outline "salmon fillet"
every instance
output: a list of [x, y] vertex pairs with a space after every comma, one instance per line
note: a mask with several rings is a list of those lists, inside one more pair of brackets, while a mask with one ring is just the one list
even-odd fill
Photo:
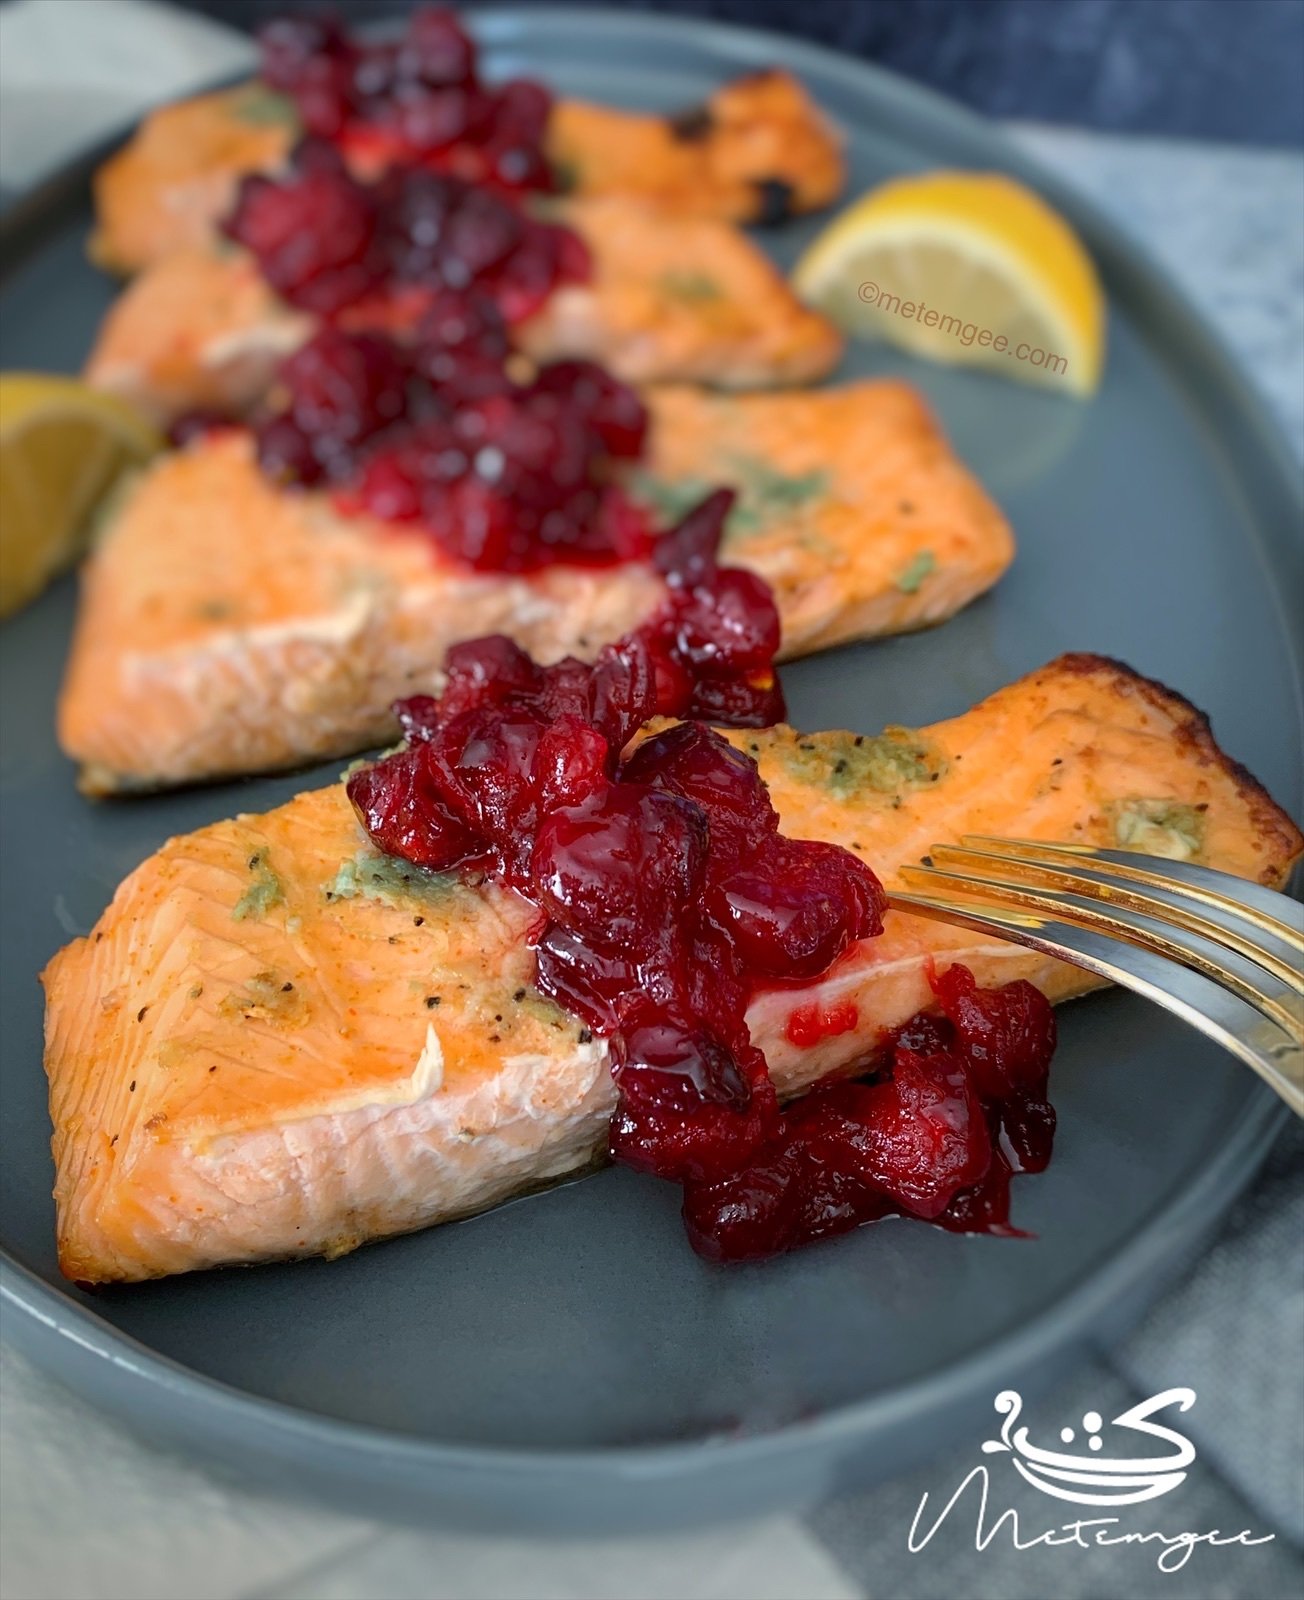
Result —
[[[610, 199], [568, 204], [563, 218], [585, 237], [594, 261], [591, 283], [559, 289], [542, 312], [514, 330], [518, 344], [537, 360], [591, 356], [626, 382], [687, 381], [734, 389], [809, 383], [827, 374], [842, 356], [842, 337], [824, 317], [802, 306], [783, 277], [753, 243], [727, 224], [700, 218], [667, 221], [637, 202]], [[246, 412], [264, 395], [282, 358], [306, 339], [314, 323], [273, 295], [249, 255], [231, 245], [221, 251], [199, 248], [171, 253], [131, 282], [105, 316], [84, 372], [88, 383], [123, 396], [161, 426], [190, 409], [215, 408], [235, 416]]]
[[628, 383], [683, 381], [724, 389], [766, 388], [811, 383], [827, 375], [842, 357], [843, 337], [829, 320], [799, 302], [782, 274], [756, 245], [734, 227], [709, 217], [666, 217], [647, 204], [615, 197], [569, 201], [560, 216], [583, 237], [594, 258], [594, 279], [589, 285], [559, 287], [538, 314], [514, 331], [518, 344], [539, 361], [563, 355], [594, 358]]
[[559, 101], [553, 111], [547, 134], [547, 154], [572, 192], [583, 197], [613, 195], [641, 198], [675, 214], [708, 216], [740, 223], [774, 222], [831, 204], [840, 194], [846, 176], [839, 139], [796, 78], [784, 70], [768, 69], [749, 73], [723, 86], [703, 104], [673, 117], [635, 114], [583, 102]]
[[[468, 573], [436, 560], [428, 540], [367, 519], [336, 516], [324, 495], [280, 491], [260, 472], [245, 434], [230, 431], [160, 459], [125, 498], [83, 571], [81, 606], [57, 719], [62, 748], [82, 765], [82, 786], [90, 792], [160, 786], [305, 762], [382, 743], [393, 736], [392, 700], [435, 687], [444, 653], [457, 640], [505, 631], [543, 662], [573, 653], [584, 657], [638, 625], [665, 596], [661, 581], [646, 565], [548, 569], [526, 576]], [[652, 395], [652, 472], [634, 485], [663, 510], [676, 495], [687, 505], [710, 483], [736, 478], [744, 487], [725, 558], [759, 572], [776, 590], [788, 658], [849, 638], [894, 632], [942, 620], [995, 582], [1010, 562], [1014, 544], [1003, 516], [950, 451], [922, 401], [903, 384], [882, 381], [821, 393], [724, 399], [677, 388]]]
[[[834, 201], [845, 176], [838, 139], [795, 78], [784, 71], [751, 73], [719, 89], [703, 106], [674, 118], [625, 112], [584, 103], [561, 101], [553, 109], [546, 152], [567, 186], [580, 196], [617, 194], [649, 200], [664, 209], [744, 223], [814, 209]], [[94, 176], [97, 225], [88, 250], [96, 264], [126, 275], [147, 268], [178, 249], [207, 248], [233, 205], [238, 181], [248, 173], [272, 171], [282, 166], [301, 131], [292, 102], [255, 81], [162, 107], [145, 116], [134, 135]]]
[[[532, 988], [531, 908], [504, 889], [423, 872], [373, 853], [339, 784], [172, 840], [127, 878], [93, 931], [58, 954], [43, 973], [60, 1265], [76, 1281], [134, 1280], [222, 1264], [345, 1252], [367, 1241], [466, 1215], [582, 1168], [601, 1156], [614, 1097], [604, 1047]], [[1304, 838], [1251, 777], [1219, 752], [1205, 719], [1180, 697], [1102, 657], [1068, 656], [1000, 691], [966, 714], [920, 731], [803, 736], [783, 727], [728, 735], [757, 758], [788, 835], [833, 841], [863, 856], [890, 887], [936, 843], [973, 831], [1136, 847], [1194, 859], [1264, 884], [1282, 884]], [[1094, 986], [1086, 974], [1001, 941], [893, 912], [881, 937], [858, 944], [818, 983], [757, 994], [747, 1019], [783, 1094], [865, 1064], [881, 1035], [931, 1003], [928, 969], [963, 961], [984, 986], [1026, 977], [1056, 1002]], [[787, 1036], [794, 1008], [853, 1002], [860, 1027], [803, 1049]]]
[[783, 657], [788, 659], [847, 641], [909, 631], [945, 621], [998, 581], [1015, 555], [1009, 523], [956, 456], [919, 392], [899, 380], [873, 380], [811, 392], [731, 397], [685, 387], [654, 388], [645, 393], [651, 418], [649, 463], [634, 483], [671, 519], [719, 482], [738, 487], [739, 499], [726, 531], [723, 559], [758, 571], [773, 589], [783, 623]]

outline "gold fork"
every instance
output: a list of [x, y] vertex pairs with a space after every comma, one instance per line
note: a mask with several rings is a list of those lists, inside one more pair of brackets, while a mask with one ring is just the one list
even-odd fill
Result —
[[1304, 1111], [1304, 906], [1286, 895], [1209, 868], [1129, 852], [1069, 844], [968, 835], [957, 845], [935, 845], [923, 865], [902, 869], [906, 882], [924, 892], [891, 893], [889, 902], [900, 910], [988, 932], [1059, 958], [1141, 993], [1206, 1033], [1254, 1069], [1300, 1117]]

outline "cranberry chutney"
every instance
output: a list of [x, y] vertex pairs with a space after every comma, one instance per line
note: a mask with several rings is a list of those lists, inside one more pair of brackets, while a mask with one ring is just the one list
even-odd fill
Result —
[[262, 80], [268, 88], [288, 96], [306, 133], [337, 143], [354, 163], [378, 170], [394, 161], [416, 161], [507, 192], [554, 189], [554, 179], [541, 147], [552, 101], [548, 91], [533, 80], [513, 79], [492, 90], [479, 79], [475, 46], [450, 9], [424, 5], [413, 12], [400, 39], [391, 43], [367, 43], [350, 36], [336, 19], [319, 15], [291, 15], [270, 21], [259, 32]]
[[[1024, 981], [985, 992], [957, 965], [934, 980], [940, 1015], [920, 1015], [888, 1037], [866, 1029], [866, 1080], [822, 1084], [785, 1112], [747, 1028], [745, 1009], [757, 989], [814, 981], [859, 941], [881, 933], [886, 900], [877, 878], [855, 855], [827, 843], [786, 838], [755, 763], [706, 725], [763, 726], [784, 714], [772, 663], [780, 632], [774, 603], [758, 579], [716, 561], [731, 494], [719, 491], [658, 542], [654, 556], [668, 582], [668, 601], [646, 624], [585, 663], [569, 659], [541, 668], [507, 638], [478, 639], [449, 652], [445, 692], [398, 703], [405, 744], [348, 779], [348, 795], [376, 847], [423, 868], [488, 875], [524, 896], [538, 911], [532, 932], [539, 988], [607, 1041], [619, 1099], [608, 1140], [612, 1158], [682, 1185], [684, 1222], [694, 1249], [714, 1261], [759, 1259], [894, 1213], [927, 1218], [955, 1231], [1007, 1233], [1010, 1173], [1043, 1169], [1050, 1157], [1055, 1118], [1045, 1096], [1056, 1025], [1048, 1002]], [[861, 1025], [861, 1019], [796, 1007], [788, 1033], [796, 1044]], [[656, 715], [686, 719], [633, 744], [640, 729]]]
[[[866, 1080], [823, 1084], [785, 1112], [745, 1022], [757, 990], [817, 980], [857, 942], [880, 934], [887, 899], [869, 867], [838, 846], [786, 837], [754, 762], [707, 726], [767, 726], [785, 715], [773, 664], [781, 634], [773, 597], [760, 578], [717, 561], [732, 491], [718, 490], [664, 533], [623, 493], [614, 470], [642, 455], [648, 419], [638, 396], [591, 362], [564, 361], [529, 371], [510, 350], [511, 327], [536, 312], [557, 286], [589, 277], [589, 255], [576, 234], [528, 215], [507, 192], [551, 187], [540, 144], [550, 101], [535, 84], [480, 87], [470, 44], [447, 12], [418, 11], [400, 45], [359, 47], [332, 25], [292, 18], [264, 32], [264, 80], [293, 96], [308, 134], [282, 178], [246, 178], [226, 232], [252, 252], [271, 287], [320, 322], [317, 334], [282, 365], [279, 406], [255, 423], [261, 467], [280, 483], [329, 488], [338, 507], [422, 532], [445, 558], [483, 570], [530, 571], [554, 563], [652, 562], [666, 580], [667, 599], [645, 624], [586, 663], [569, 659], [541, 668], [507, 638], [473, 640], [449, 652], [444, 694], [399, 702], [403, 747], [348, 779], [348, 796], [376, 846], [421, 868], [490, 875], [532, 903], [538, 987], [608, 1042], [618, 1099], [609, 1139], [613, 1158], [682, 1185], [685, 1227], [696, 1251], [718, 1261], [764, 1257], [896, 1212], [958, 1230], [1008, 1233], [1009, 1175], [1046, 1166], [1055, 1122], [1045, 1095], [1055, 1024], [1048, 1002], [1026, 982], [983, 993], [961, 966], [935, 979], [939, 1015], [920, 1015], [890, 1037], [866, 1032]], [[854, 1007], [796, 1004], [787, 1031], [797, 1046], [864, 1026]], [[349, 174], [361, 141], [382, 177], [365, 184]], [[682, 719], [638, 743], [639, 731], [656, 716]]]

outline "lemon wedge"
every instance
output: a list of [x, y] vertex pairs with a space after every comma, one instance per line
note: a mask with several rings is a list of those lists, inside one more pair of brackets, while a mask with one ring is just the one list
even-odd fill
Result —
[[1098, 386], [1104, 359], [1105, 301], [1091, 257], [1069, 225], [1030, 189], [1000, 174], [942, 171], [892, 180], [866, 193], [825, 228], [798, 262], [793, 281], [799, 294], [851, 332], [887, 340], [913, 354], [940, 361], [988, 366], [1009, 377], [1086, 396]]
[[141, 463], [163, 446], [163, 439], [126, 404], [68, 377], [17, 373], [0, 375], [0, 617], [9, 615], [37, 595], [54, 575], [72, 563], [85, 547], [91, 515], [123, 471]]

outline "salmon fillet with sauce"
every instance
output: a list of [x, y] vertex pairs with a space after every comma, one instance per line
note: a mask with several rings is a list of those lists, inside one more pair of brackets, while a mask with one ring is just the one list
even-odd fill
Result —
[[[579, 196], [614, 194], [646, 200], [665, 210], [738, 222], [772, 220], [831, 204], [843, 186], [844, 168], [838, 139], [797, 80], [780, 69], [747, 74], [719, 89], [705, 104], [675, 117], [631, 113], [580, 102], [558, 101], [550, 121], [545, 148], [565, 187]], [[127, 144], [98, 170], [94, 182], [97, 225], [89, 250], [96, 263], [123, 274], [142, 270], [177, 250], [208, 247], [233, 205], [238, 182], [247, 173], [274, 171], [283, 165], [301, 131], [291, 101], [254, 81], [162, 107], [148, 114]], [[355, 159], [360, 177], [373, 175]]]
[[[420, 871], [372, 852], [340, 784], [170, 841], [127, 878], [92, 933], [59, 953], [43, 973], [60, 1263], [69, 1278], [93, 1282], [134, 1280], [223, 1264], [341, 1253], [374, 1239], [464, 1216], [585, 1167], [602, 1155], [614, 1097], [605, 1048], [535, 990], [527, 933], [535, 912], [507, 890]], [[1102, 657], [1067, 656], [997, 693], [963, 716], [918, 731], [802, 736], [785, 727], [727, 735], [757, 759], [788, 835], [829, 840], [862, 855], [891, 890], [934, 843], [977, 832], [1121, 845], [1201, 862], [1267, 885], [1282, 884], [1304, 838], [1252, 778], [1218, 751], [1205, 719], [1177, 695]], [[856, 944], [821, 981], [757, 994], [747, 1018], [784, 1095], [865, 1065], [881, 1035], [932, 1002], [928, 973], [962, 961], [984, 986], [1026, 977], [1057, 1002], [1094, 986], [1089, 975], [1004, 942], [892, 911], [881, 937]], [[794, 1009], [853, 1005], [857, 1027], [802, 1047], [788, 1029]]]
[[[453, 642], [491, 632], [507, 632], [540, 660], [587, 656], [639, 623], [665, 596], [661, 581], [648, 566], [556, 567], [524, 576], [461, 571], [435, 557], [429, 540], [368, 519], [335, 515], [325, 495], [281, 491], [259, 471], [246, 435], [229, 431], [160, 459], [126, 495], [82, 573], [82, 602], [59, 710], [59, 738], [90, 792], [163, 786], [350, 753], [393, 737], [392, 700], [435, 687], [442, 658]], [[666, 518], [721, 480], [739, 482], [743, 492], [726, 540], [725, 559], [760, 572], [775, 589], [788, 658], [852, 638], [897, 632], [943, 620], [998, 580], [1013, 555], [1013, 541], [1003, 516], [951, 452], [923, 402], [904, 384], [880, 381], [820, 393], [722, 398], [680, 389], [653, 392], [650, 474], [634, 483]]]
[[[519, 346], [538, 361], [570, 357], [593, 357], [626, 382], [700, 382], [728, 390], [803, 384], [825, 377], [842, 356], [842, 337], [825, 317], [802, 306], [781, 274], [753, 243], [730, 225], [701, 217], [670, 222], [637, 202], [605, 199], [567, 205], [563, 218], [583, 236], [593, 256], [593, 279], [586, 285], [560, 288], [541, 312], [513, 330]], [[120, 395], [162, 426], [188, 410], [210, 408], [240, 416], [265, 395], [280, 360], [309, 336], [314, 322], [276, 297], [247, 253], [231, 247], [224, 250], [194, 249], [171, 253], [130, 284], [106, 314], [85, 369], [87, 382]]]

